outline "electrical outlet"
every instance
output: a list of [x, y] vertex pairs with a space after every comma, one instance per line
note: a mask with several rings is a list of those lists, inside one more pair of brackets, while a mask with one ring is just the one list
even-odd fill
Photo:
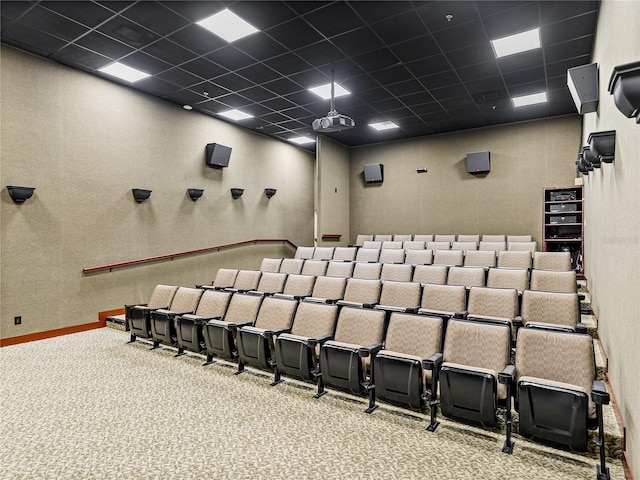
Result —
[[20, 325], [22, 322], [22, 317], [20, 316], [15, 316], [14, 319], [14, 324], [16, 325]]

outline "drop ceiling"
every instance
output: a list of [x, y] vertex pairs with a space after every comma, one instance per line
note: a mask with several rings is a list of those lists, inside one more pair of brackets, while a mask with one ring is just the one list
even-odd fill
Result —
[[[298, 136], [316, 138], [310, 123], [328, 113], [330, 104], [307, 89], [329, 83], [333, 68], [336, 83], [352, 93], [336, 99], [336, 109], [357, 121], [354, 129], [327, 134], [347, 147], [577, 113], [566, 83], [566, 69], [590, 63], [599, 1], [239, 1], [235, 2], [163, 1], [1, 1], [1, 41], [77, 69], [114, 81], [181, 106], [188, 105], [198, 112], [220, 118], [219, 113], [234, 108], [254, 116], [233, 124], [287, 141]], [[231, 44], [195, 23], [227, 8], [260, 30]], [[489, 40], [540, 27], [541, 48], [496, 59]], [[151, 74], [134, 84], [117, 80], [97, 70], [116, 61]], [[510, 97], [546, 91], [549, 102], [515, 109]], [[368, 123], [393, 121], [400, 128], [377, 132]], [[314, 149], [313, 143], [301, 148]]]

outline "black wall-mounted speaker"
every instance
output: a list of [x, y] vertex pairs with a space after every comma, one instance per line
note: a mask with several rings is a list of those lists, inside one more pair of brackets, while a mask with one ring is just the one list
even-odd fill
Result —
[[593, 63], [587, 65], [571, 68], [567, 70], [567, 84], [579, 114], [583, 114], [596, 111], [598, 107], [599, 94], [598, 91], [598, 67], [597, 63]]
[[365, 164], [364, 167], [364, 177], [366, 183], [379, 183], [383, 182], [383, 164]]
[[481, 151], [479, 152], [475, 152], [467, 153], [466, 160], [467, 168], [467, 172], [471, 174], [479, 174], [486, 173], [490, 172], [490, 151]]
[[214, 143], [206, 144], [206, 156], [205, 161], [207, 166], [214, 168], [221, 168], [228, 167], [231, 153], [232, 149], [226, 146]]
[[619, 111], [629, 118], [636, 117], [636, 123], [640, 123], [640, 62], [637, 62], [614, 67], [612, 75], [610, 79], [608, 90], [614, 97], [614, 101]]

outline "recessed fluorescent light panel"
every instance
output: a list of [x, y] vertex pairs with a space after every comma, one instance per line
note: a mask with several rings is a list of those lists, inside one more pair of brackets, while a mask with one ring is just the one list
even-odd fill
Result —
[[368, 125], [378, 131], [382, 131], [399, 128], [399, 126], [393, 122], [391, 121], [382, 121], [384, 122], [371, 123]]
[[[308, 90], [326, 100], [331, 98], [331, 83], [311, 88]], [[351, 94], [351, 92], [340, 86], [334, 83], [334, 97], [338, 97]]]
[[512, 102], [513, 100], [514, 107], [520, 107], [542, 103], [547, 103], [547, 92], [541, 92], [539, 93], [522, 96], [516, 97], [512, 97]]
[[150, 76], [150, 75], [146, 73], [118, 62], [116, 62], [97, 70], [99, 71], [118, 78], [122, 79], [131, 83], [133, 83], [137, 81]]
[[229, 42], [234, 41], [260, 31], [228, 9], [224, 9], [216, 14], [195, 23], [207, 29], [213, 33]]
[[540, 34], [539, 28], [494, 40], [491, 41], [491, 42], [496, 58], [498, 58], [523, 52], [541, 47]]
[[247, 114], [236, 109], [232, 109], [232, 110], [225, 111], [223, 112], [219, 112], [219, 116], [220, 115], [230, 119], [237, 121], [244, 120], [249, 118], [253, 118], [253, 115]]
[[316, 141], [315, 139], [307, 137], [296, 137], [288, 139], [290, 142], [295, 143], [299, 145], [302, 145], [311, 143], [315, 143]]

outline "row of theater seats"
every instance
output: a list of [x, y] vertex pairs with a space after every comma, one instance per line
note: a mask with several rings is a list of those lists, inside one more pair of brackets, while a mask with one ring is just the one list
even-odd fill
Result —
[[365, 241], [360, 245], [354, 248], [375, 249], [391, 249], [422, 250], [427, 249], [431, 250], [450, 249], [467, 251], [468, 250], [490, 250], [494, 251], [513, 250], [520, 250], [534, 252], [538, 249], [536, 241], [526, 242], [498, 242], [482, 241], [478, 242], [472, 241], [427, 241], [429, 242], [411, 240], [413, 241]]
[[314, 260], [318, 261], [365, 262], [420, 264], [424, 265], [433, 264], [455, 266], [505, 267], [512, 268], [531, 268], [551, 270], [572, 270], [571, 257], [570, 252], [549, 252], [474, 250], [446, 249], [435, 250], [425, 249], [373, 249], [349, 247], [298, 247], [293, 259], [274, 259], [269, 271], [278, 271], [284, 273], [302, 273], [303, 266], [306, 261]]
[[[507, 426], [503, 452], [512, 453], [512, 407], [518, 414], [520, 435], [557, 443], [575, 450], [585, 450], [591, 427], [599, 428], [600, 472], [606, 472], [603, 437], [602, 405], [610, 401], [603, 382], [596, 380], [593, 339], [569, 326], [555, 324], [555, 318], [570, 316], [558, 306], [562, 303], [549, 292], [523, 291], [521, 315], [517, 316], [517, 290], [471, 287], [468, 298], [464, 287], [403, 282], [317, 277], [316, 283], [323, 279], [347, 281], [342, 300], [315, 297], [297, 298], [281, 294], [267, 295], [218, 287], [205, 289], [157, 285], [147, 306], [128, 306], [127, 313], [132, 342], [139, 336], [153, 339], [155, 349], [161, 344], [178, 345], [178, 355], [187, 350], [206, 353], [208, 365], [215, 356], [238, 362], [238, 374], [248, 365], [275, 373], [272, 386], [282, 382], [282, 374], [317, 383], [316, 399], [325, 394], [326, 385], [369, 397], [368, 414], [377, 408], [377, 399], [419, 410], [429, 404], [431, 416], [428, 430], [434, 431], [440, 425], [436, 418], [438, 404], [443, 415], [492, 427], [501, 419]], [[457, 290], [458, 304], [443, 306], [442, 299]]]
[[358, 234], [354, 246], [361, 246], [366, 241], [375, 241], [379, 242], [390, 241], [400, 242], [409, 241], [420, 241], [429, 242], [433, 241], [452, 242], [503, 242], [507, 243], [532, 242], [533, 240], [531, 235], [497, 235], [461, 234], [457, 235], [453, 234], [438, 234], [434, 235], [430, 234], [378, 234], [374, 235], [366, 234]]

